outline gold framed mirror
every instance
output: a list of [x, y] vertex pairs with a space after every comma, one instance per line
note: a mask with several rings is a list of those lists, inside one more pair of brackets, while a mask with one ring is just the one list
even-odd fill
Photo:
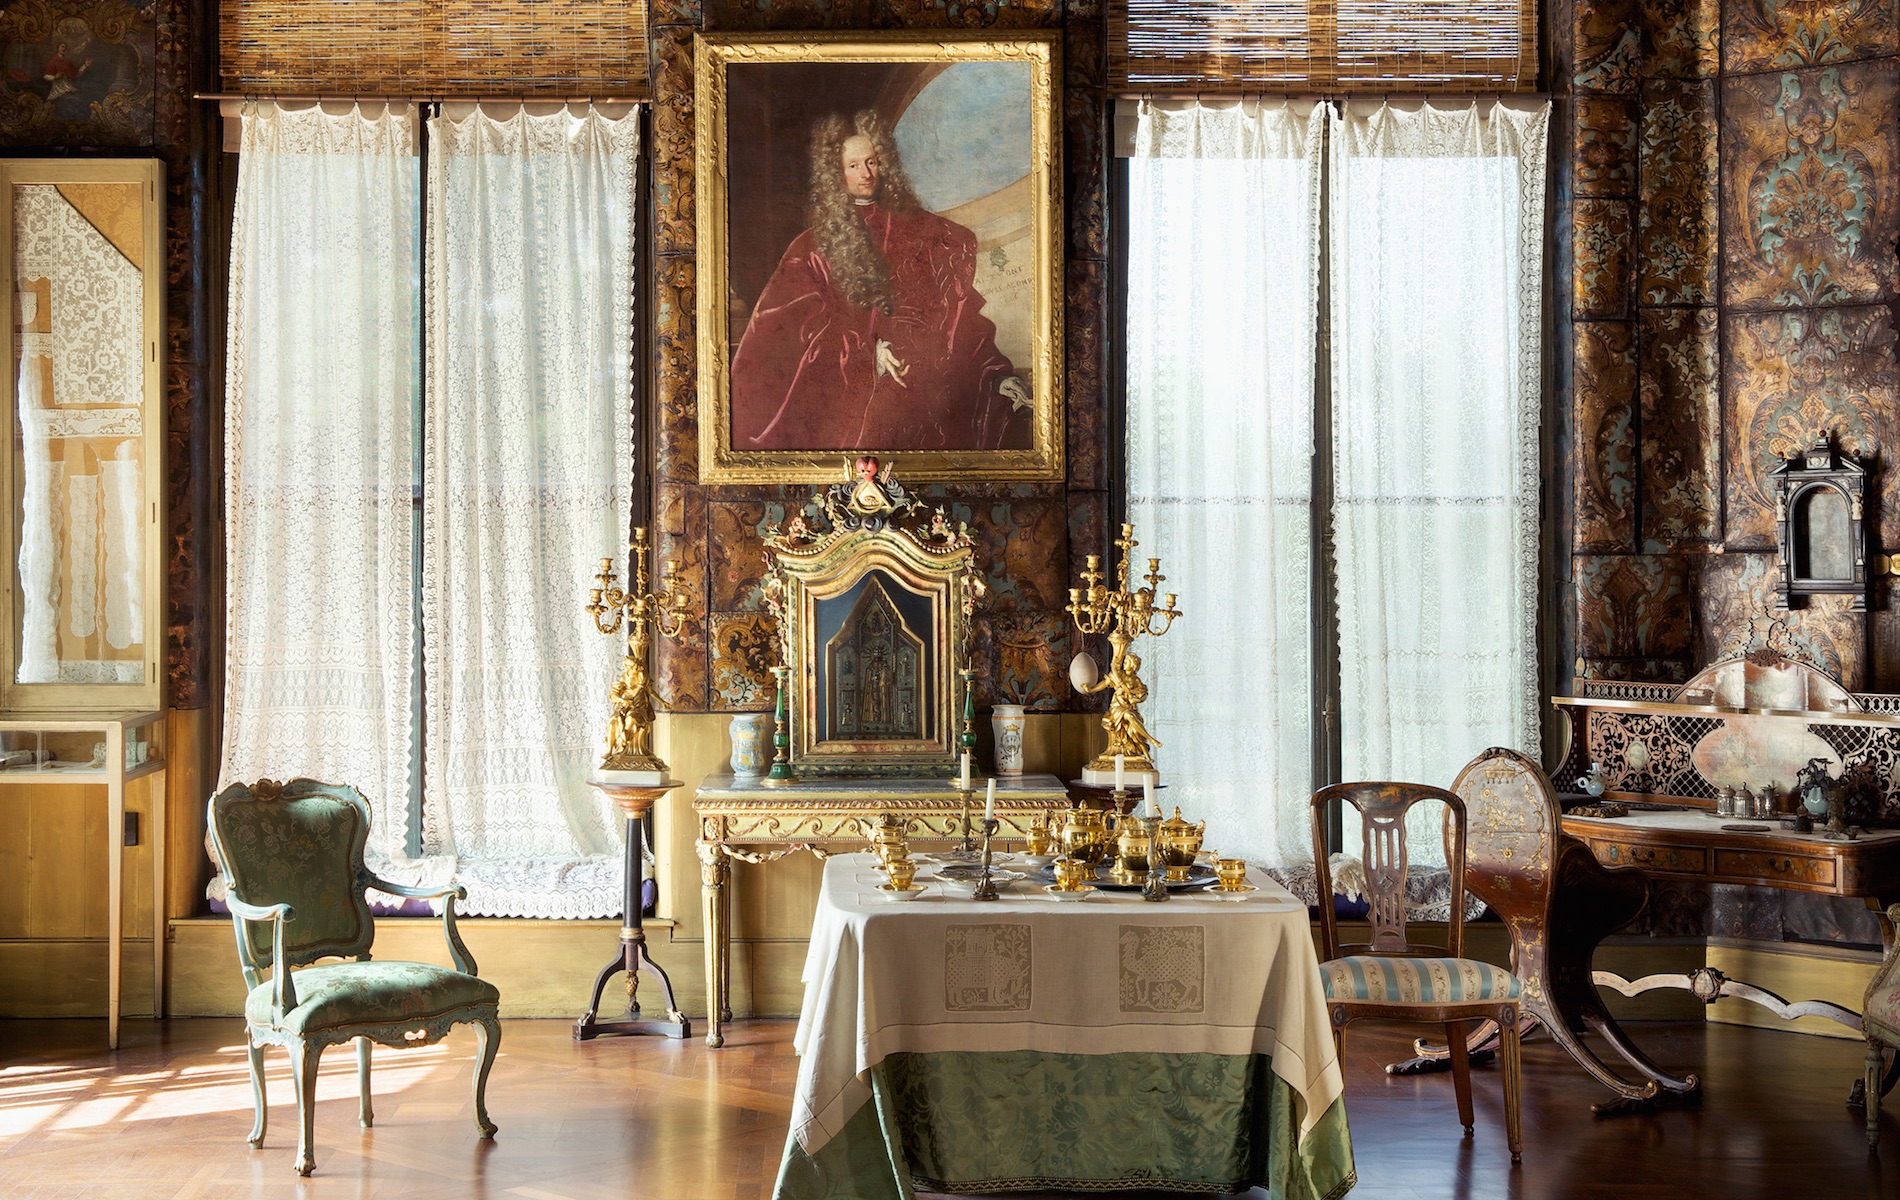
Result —
[[795, 775], [948, 775], [959, 762], [959, 675], [968, 667], [974, 608], [984, 591], [967, 529], [913, 499], [874, 458], [862, 457], [847, 466], [844, 479], [813, 499], [816, 511], [769, 532], [765, 542], [771, 565], [765, 583], [766, 603], [778, 621], [782, 655], [788, 667], [789, 762]]
[[161, 164], [154, 160], [60, 160], [0, 160], [0, 232], [11, 311], [4, 338], [12, 447], [0, 468], [7, 503], [4, 545], [7, 563], [6, 670], [0, 680], [0, 708], [10, 712], [140, 710], [158, 707], [164, 600], [161, 541], [164, 432], [160, 350], [165, 282]]

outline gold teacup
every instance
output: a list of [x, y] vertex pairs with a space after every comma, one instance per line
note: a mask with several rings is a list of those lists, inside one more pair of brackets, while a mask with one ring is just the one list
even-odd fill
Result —
[[1026, 836], [1026, 853], [1035, 856], [1045, 856], [1051, 853], [1053, 843], [1046, 822], [1043, 818], [1037, 818], [1032, 824]]
[[1078, 859], [1065, 857], [1057, 859], [1054, 865], [1057, 890], [1072, 892], [1081, 890], [1093, 878], [1093, 866]]
[[1219, 881], [1218, 886], [1221, 890], [1232, 891], [1239, 890], [1246, 885], [1247, 861], [1239, 858], [1218, 858], [1215, 862], [1215, 870]]
[[892, 888], [897, 891], [908, 891], [912, 889], [917, 869], [917, 864], [908, 857], [890, 859], [886, 864], [886, 869]]

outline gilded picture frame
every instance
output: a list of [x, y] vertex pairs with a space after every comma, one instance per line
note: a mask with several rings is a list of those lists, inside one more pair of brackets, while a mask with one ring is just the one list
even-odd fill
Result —
[[704, 35], [696, 41], [697, 311], [700, 481], [709, 484], [819, 482], [833, 477], [840, 455], [901, 455], [911, 480], [1058, 481], [1064, 477], [1063, 262], [1058, 39], [1044, 32], [962, 39], [879, 33], [807, 35]]

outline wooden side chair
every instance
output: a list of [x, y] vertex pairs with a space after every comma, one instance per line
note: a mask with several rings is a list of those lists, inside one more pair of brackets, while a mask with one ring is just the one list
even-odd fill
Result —
[[[1896, 938], [1889, 946], [1866, 991], [1863, 1003], [1863, 1029], [1867, 1044], [1864, 1086], [1866, 1125], [1870, 1151], [1878, 1150], [1880, 1109], [1883, 1095], [1894, 1086], [1896, 1075], [1900, 1075], [1900, 938]], [[1887, 930], [1900, 928], [1900, 903], [1886, 908], [1884, 919]], [[1886, 1059], [1887, 1047], [1895, 1048], [1896, 1057], [1890, 1066]]]
[[[455, 928], [454, 900], [466, 896], [463, 888], [409, 888], [374, 876], [363, 858], [370, 825], [369, 805], [354, 788], [297, 778], [284, 785], [269, 781], [227, 787], [208, 802], [214, 851], [228, 884], [227, 898], [248, 993], [245, 1006], [248, 1057], [256, 1110], [250, 1145], [261, 1148], [268, 1122], [262, 1059], [265, 1044], [288, 1048], [297, 1088], [300, 1128], [296, 1171], [306, 1177], [313, 1171], [312, 1129], [318, 1059], [329, 1045], [354, 1040], [357, 1046], [361, 1125], [371, 1127], [370, 1042], [401, 1048], [437, 1043], [455, 1024], [474, 1024], [480, 1053], [473, 1089], [475, 1123], [482, 1139], [497, 1132], [485, 1109], [485, 1086], [499, 1045], [498, 990], [476, 976], [476, 966]], [[375, 926], [364, 895], [369, 888], [416, 900], [447, 897], [442, 923], [454, 969], [422, 963], [370, 961]], [[307, 966], [327, 957], [353, 960]]]
[[[1361, 1017], [1440, 1023], [1445, 1027], [1459, 1115], [1467, 1138], [1474, 1130], [1467, 1037], [1469, 1024], [1493, 1020], [1499, 1028], [1507, 1144], [1514, 1164], [1521, 1161], [1520, 1072], [1518, 1034], [1520, 980], [1500, 966], [1463, 957], [1465, 814], [1463, 801], [1453, 792], [1425, 785], [1390, 782], [1367, 782], [1330, 785], [1313, 795], [1311, 807], [1324, 957], [1320, 967], [1337, 1051], [1343, 1056], [1345, 1026]], [[1405, 888], [1408, 864], [1405, 818], [1414, 805], [1435, 800], [1446, 807], [1450, 902], [1445, 946], [1411, 942], [1406, 925]], [[1361, 816], [1371, 939], [1367, 944], [1340, 945], [1325, 834], [1330, 814], [1350, 803]]]
[[[1617, 1094], [1619, 1100], [1595, 1106], [1598, 1113], [1649, 1107], [1663, 1089], [1681, 1096], [1699, 1089], [1697, 1075], [1678, 1076], [1660, 1068], [1632, 1043], [1607, 1009], [1593, 980], [1592, 956], [1602, 939], [1636, 919], [1648, 901], [1649, 884], [1639, 869], [1603, 867], [1584, 843], [1561, 832], [1562, 810], [1554, 787], [1538, 764], [1515, 750], [1490, 747], [1465, 767], [1451, 787], [1465, 802], [1467, 817], [1466, 886], [1501, 918], [1511, 938], [1511, 970], [1522, 983], [1520, 1036], [1540, 1025], [1589, 1074]], [[1613, 1070], [1578, 1035], [1587, 1028], [1640, 1073], [1634, 1083]], [[1496, 1032], [1482, 1027], [1471, 1039], [1471, 1050], [1486, 1048]], [[1443, 1049], [1422, 1044], [1416, 1049], [1425, 1058], [1442, 1057]]]

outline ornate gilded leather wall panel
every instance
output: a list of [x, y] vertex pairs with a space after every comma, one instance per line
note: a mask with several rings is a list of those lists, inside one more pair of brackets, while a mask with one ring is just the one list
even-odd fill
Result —
[[977, 617], [974, 642], [980, 705], [1013, 699], [1043, 711], [1078, 707], [1065, 675], [1075, 644], [1064, 611], [1072, 545], [1082, 553], [1105, 549], [1109, 454], [1104, 391], [1107, 372], [1107, 109], [1102, 90], [1105, 19], [1100, 0], [1035, 0], [1022, 4], [969, 0], [709, 0], [704, 6], [669, 0], [655, 4], [649, 32], [654, 106], [652, 147], [655, 293], [655, 432], [661, 553], [674, 559], [705, 620], [658, 650], [657, 690], [669, 710], [736, 711], [768, 708], [771, 644], [758, 593], [763, 527], [803, 508], [811, 487], [704, 486], [699, 483], [695, 327], [695, 215], [692, 35], [697, 31], [860, 30], [943, 30], [947, 33], [1059, 28], [1063, 34], [1063, 158], [1066, 213], [1065, 344], [1067, 480], [1060, 485], [933, 486], [905, 475], [901, 454], [896, 459], [897, 474], [927, 501], [945, 503], [953, 520], [968, 521], [992, 596]]
[[[1900, 686], [1900, 618], [1884, 585], [1866, 621], [1822, 601], [1791, 613], [1774, 610], [1774, 511], [1765, 473], [1824, 428], [1876, 462], [1878, 549], [1900, 551], [1900, 401], [1894, 331], [1900, 209], [1886, 184], [1900, 174], [1900, 0], [1823, 0], [1793, 6], [1762, 0], [1577, 0], [1567, 13], [1558, 5], [1559, 59], [1571, 63], [1558, 88], [1572, 110], [1571, 164], [1578, 198], [1571, 211], [1571, 462], [1578, 671], [1594, 678], [1660, 679], [1751, 643], [1784, 642], [1859, 689]], [[1622, 615], [1639, 593], [1645, 610], [1673, 606], [1671, 620], [1632, 620]], [[1643, 590], [1634, 581], [1666, 578], [1686, 585]], [[1599, 557], [1641, 555], [1626, 565]]]

